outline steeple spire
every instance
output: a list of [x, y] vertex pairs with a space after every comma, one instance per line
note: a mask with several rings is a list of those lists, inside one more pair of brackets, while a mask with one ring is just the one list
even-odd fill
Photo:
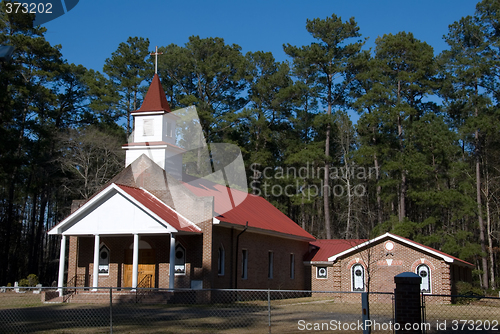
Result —
[[155, 50], [156, 51], [150, 54], [151, 56], [154, 55], [155, 55], [155, 74], [157, 74], [157, 56], [163, 54], [163, 52], [158, 53], [158, 47], [156, 46]]
[[163, 89], [158, 75], [156, 73], [153, 78], [152, 82], [144, 99], [140, 109], [135, 111], [134, 113], [141, 112], [154, 112], [163, 111], [168, 113], [172, 112], [167, 101], [165, 93]]

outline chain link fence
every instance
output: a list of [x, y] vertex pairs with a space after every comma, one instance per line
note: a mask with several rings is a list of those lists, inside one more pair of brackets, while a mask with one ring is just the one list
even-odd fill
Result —
[[[0, 293], [0, 333], [201, 333], [282, 333], [325, 332], [362, 333], [362, 317], [361, 294], [348, 292], [265, 290], [182, 290], [113, 288], [65, 288], [64, 295], [59, 298], [59, 292], [53, 288], [1, 288]], [[472, 296], [426, 295], [422, 297], [423, 315], [422, 322], [428, 325], [421, 328], [423, 333], [500, 333], [500, 298]], [[394, 306], [392, 293], [369, 293], [371, 333], [393, 333]]]
[[[108, 288], [65, 288], [64, 295], [60, 298], [58, 291], [53, 288], [2, 288], [0, 295], [0, 332], [5, 333], [156, 333], [296, 333], [319, 330], [334, 331], [338, 330], [344, 333], [359, 333], [359, 325], [362, 321], [361, 293], [272, 290], [187, 290]], [[371, 293], [370, 298], [370, 312], [372, 321], [382, 323], [391, 321], [393, 317], [392, 294], [379, 294]], [[375, 330], [374, 333], [390, 333], [393, 331]]]
[[424, 294], [422, 295], [423, 317], [423, 322], [428, 324], [426, 333], [471, 333], [475, 332], [482, 333], [500, 333], [500, 298], [496, 297], [472, 296], [459, 296]]

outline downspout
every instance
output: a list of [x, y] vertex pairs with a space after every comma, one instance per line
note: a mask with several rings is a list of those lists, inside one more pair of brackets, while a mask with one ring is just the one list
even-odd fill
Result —
[[238, 253], [239, 247], [239, 237], [247, 230], [248, 226], [248, 221], [247, 221], [244, 229], [237, 235], [236, 242], [236, 261], [234, 273], [235, 282], [234, 286], [236, 286], [233, 288], [237, 289], [237, 285], [238, 279], [237, 275], [238, 261], [238, 257], [239, 251]]

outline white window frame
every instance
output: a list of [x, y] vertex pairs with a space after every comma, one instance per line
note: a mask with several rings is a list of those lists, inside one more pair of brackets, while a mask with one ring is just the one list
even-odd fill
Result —
[[[316, 269], [316, 279], [328, 279], [328, 267], [324, 266], [317, 266]], [[327, 274], [323, 277], [320, 277], [319, 273], [321, 272], [319, 271], [324, 269], [325, 270], [325, 274]]]
[[[98, 262], [99, 269], [98, 267], [99, 276], [109, 276], [110, 258], [110, 251], [108, 247], [106, 245], [102, 244], [101, 245], [99, 248], [99, 264]], [[102, 258], [101, 258], [103, 250], [107, 254], [107, 258], [101, 265], [101, 262]], [[101, 273], [101, 270], [106, 270], [107, 268], [107, 271]], [[106, 269], [104, 268], [105, 266], [106, 268]]]
[[[186, 248], [180, 243], [176, 243], [175, 250], [175, 263], [174, 261], [175, 268], [175, 275], [177, 276], [181, 276], [186, 275]], [[183, 263], [178, 264], [177, 256], [178, 248], [182, 249], [183, 253]]]
[[428, 278], [427, 277], [428, 283], [428, 291], [422, 291], [422, 283], [421, 281], [420, 288], [420, 292], [424, 294], [428, 294], [432, 293], [431, 274], [431, 270], [429, 266], [427, 264], [423, 263], [421, 264], [419, 264], [416, 269], [416, 274], [420, 277], [422, 278], [419, 273], [419, 268], [423, 267], [427, 268]]
[[[350, 272], [351, 280], [351, 291], [356, 292], [362, 292], [366, 291], [365, 275], [366, 273], [365, 267], [361, 264], [359, 263], [355, 263], [357, 264], [352, 265]], [[355, 288], [355, 272], [356, 268], [360, 268], [362, 272], [362, 289]]]
[[146, 137], [154, 136], [154, 119], [143, 119], [143, 136]]
[[170, 122], [166, 122], [166, 136], [168, 137], [172, 137], [172, 124]]

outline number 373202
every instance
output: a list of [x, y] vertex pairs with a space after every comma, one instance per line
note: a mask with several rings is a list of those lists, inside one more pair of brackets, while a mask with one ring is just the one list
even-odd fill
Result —
[[4, 4], [6, 8], [6, 13], [10, 14], [13, 13], [28, 13], [32, 14], [43, 13], [52, 14], [52, 3], [20, 3], [16, 2], [12, 3], [8, 2]]

